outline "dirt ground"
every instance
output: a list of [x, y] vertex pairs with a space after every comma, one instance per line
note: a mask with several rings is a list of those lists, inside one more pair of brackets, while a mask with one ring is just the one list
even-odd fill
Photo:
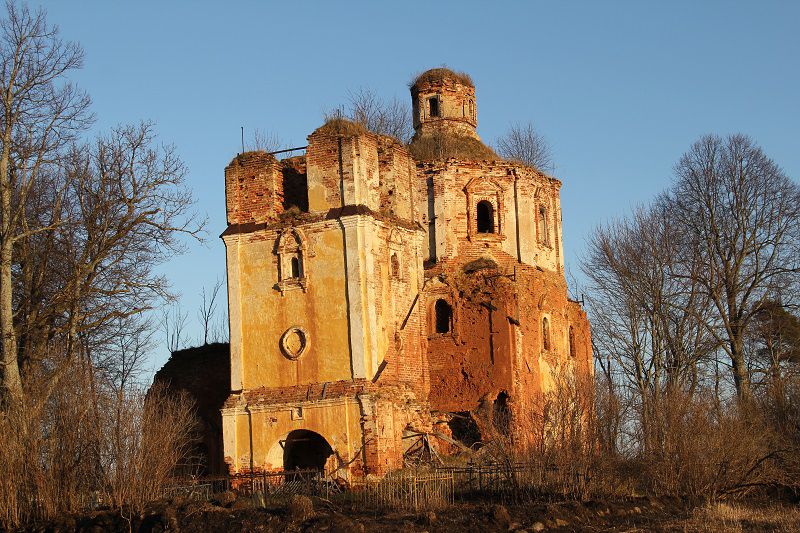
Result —
[[237, 532], [241, 531], [354, 533], [361, 532], [466, 532], [605, 531], [800, 531], [800, 509], [797, 505], [715, 504], [693, 506], [676, 499], [640, 498], [614, 502], [576, 502], [509, 504], [505, 505], [473, 502], [459, 502], [445, 509], [424, 512], [370, 511], [349, 508], [316, 498], [294, 497], [291, 501], [259, 507], [247, 500], [220, 499], [215, 502], [162, 502], [154, 504], [140, 514], [130, 515], [116, 511], [104, 511], [30, 526], [23, 531], [34, 532], [99, 532], [104, 531], [159, 532], [169, 531], [194, 532]]

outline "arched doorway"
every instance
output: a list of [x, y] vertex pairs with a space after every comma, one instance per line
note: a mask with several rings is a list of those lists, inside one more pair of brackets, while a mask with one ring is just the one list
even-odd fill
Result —
[[300, 469], [303, 470], [312, 469], [323, 471], [328, 457], [333, 454], [333, 450], [326, 440], [319, 434], [309, 430], [294, 430], [287, 435], [284, 444], [283, 458], [284, 470], [288, 471]]
[[494, 233], [494, 210], [492, 204], [484, 199], [483, 201], [478, 202], [476, 211], [477, 225], [477, 233]]

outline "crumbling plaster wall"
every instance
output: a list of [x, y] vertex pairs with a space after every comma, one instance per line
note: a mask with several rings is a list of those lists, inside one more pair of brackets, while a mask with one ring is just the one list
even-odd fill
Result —
[[[523, 263], [563, 273], [563, 245], [561, 235], [561, 210], [559, 196], [560, 182], [523, 165], [497, 161], [458, 161], [453, 159], [444, 162], [424, 163], [418, 165], [418, 179], [420, 210], [426, 232], [436, 233], [433, 240], [426, 234], [426, 242], [435, 243], [435, 249], [425, 254], [440, 261], [460, 256], [476, 257], [499, 250]], [[482, 201], [489, 201], [493, 208], [495, 232], [491, 233], [477, 232], [476, 216], [477, 204]], [[542, 227], [539, 223], [540, 207], [544, 207], [547, 216], [545, 236], [539, 232]], [[429, 203], [429, 188], [433, 193], [432, 214]]]
[[[229, 304], [231, 323], [232, 369], [232, 391], [262, 386], [276, 387], [320, 381], [334, 381], [351, 377], [351, 364], [348, 340], [348, 312], [345, 294], [345, 267], [343, 257], [341, 232], [335, 221], [322, 221], [304, 226], [303, 231], [307, 246], [303, 259], [304, 286], [294, 286], [284, 291], [279, 290], [279, 259], [276, 248], [281, 229], [267, 229], [224, 237], [228, 253]], [[293, 326], [303, 327], [308, 333], [308, 349], [296, 360], [290, 360], [281, 353], [279, 342], [283, 333]]]
[[[424, 226], [435, 233], [436, 262], [428, 262], [426, 292], [428, 303], [428, 353], [431, 376], [431, 405], [434, 410], [454, 412], [481, 411], [485, 417], [490, 402], [502, 391], [509, 395], [509, 408], [521, 443], [539, 433], [543, 397], [555, 386], [556, 376], [592, 374], [588, 321], [578, 304], [569, 301], [564, 277], [559, 192], [561, 182], [529, 167], [509, 162], [449, 160], [418, 165], [419, 184], [433, 188], [435, 223]], [[496, 266], [489, 277], [504, 280], [503, 290], [497, 290], [495, 282], [485, 284], [483, 302], [470, 301], [451, 281], [466, 276], [463, 269], [474, 261], [492, 261]], [[433, 301], [445, 297], [453, 307], [453, 329], [447, 334], [432, 333]], [[487, 200], [494, 208], [494, 233], [476, 232], [476, 205]], [[543, 347], [543, 318], [549, 322], [549, 349]], [[573, 356], [569, 355], [569, 326], [573, 328]], [[543, 207], [547, 218], [543, 225], [539, 218]], [[478, 272], [467, 276], [477, 279], [485, 275]]]
[[[521, 446], [534, 444], [541, 434], [543, 419], [543, 403], [547, 394], [550, 401], [557, 394], [556, 387], [583, 387], [592, 382], [593, 369], [589, 327], [587, 316], [578, 303], [569, 300], [565, 281], [562, 275], [533, 268], [521, 268], [517, 270], [518, 283], [527, 289], [517, 292], [520, 325], [516, 333], [520, 343], [517, 353], [519, 360], [515, 367], [512, 408], [513, 420]], [[548, 318], [549, 330], [549, 349], [545, 349], [543, 337], [543, 318]], [[570, 326], [573, 330], [572, 343], [569, 334]]]
[[[496, 293], [483, 295], [480, 300], [468, 298], [454, 286], [439, 282], [435, 279], [426, 288], [426, 308], [428, 312], [428, 356], [430, 361], [431, 389], [430, 402], [432, 409], [445, 412], [477, 410], [487, 395], [494, 397], [502, 390], [511, 391], [513, 362], [511, 358], [513, 340], [511, 326], [507, 318], [512, 314], [513, 300]], [[435, 328], [435, 302], [440, 299], [447, 301], [452, 306], [452, 327], [448, 333], [436, 333]]]
[[[278, 177], [271, 181], [239, 179], [244, 174], [262, 175], [254, 164], [245, 169], [236, 159], [226, 174], [226, 184], [237, 193], [228, 197], [230, 210], [236, 214], [223, 237], [227, 249], [232, 355], [231, 397], [225, 411], [225, 454], [235, 472], [251, 468], [275, 469], [274, 444], [294, 428], [312, 430], [324, 436], [335, 450], [355, 461], [348, 468], [374, 474], [402, 466], [402, 429], [414, 419], [417, 426], [424, 425], [426, 409], [412, 408], [417, 398], [426, 398], [429, 386], [426, 344], [420, 333], [424, 311], [418, 302], [423, 280], [422, 262], [424, 233], [416, 222], [415, 168], [406, 149], [398, 143], [369, 133], [347, 136], [319, 130], [310, 136], [306, 160], [309, 213], [286, 213], [283, 198], [274, 191]], [[304, 384], [310, 387], [361, 379], [382, 389], [377, 393], [341, 394], [338, 399], [309, 396], [288, 404], [282, 394]], [[288, 357], [280, 348], [282, 335], [294, 327], [302, 328], [307, 345], [297, 358]], [[286, 280], [286, 261], [281, 256], [285, 239], [299, 241], [300, 277]], [[392, 383], [404, 383], [410, 397], [400, 401], [385, 392]], [[270, 158], [259, 155], [253, 159], [264, 163], [276, 177], [283, 169]], [[247, 199], [270, 197], [258, 206], [269, 213], [243, 216], [255, 209]], [[346, 436], [335, 431], [341, 420], [356, 420]], [[360, 454], [375, 457], [359, 467], [354, 442], [361, 440]], [[295, 175], [304, 167], [296, 160], [290, 168]], [[292, 410], [301, 407], [304, 417], [292, 418]]]

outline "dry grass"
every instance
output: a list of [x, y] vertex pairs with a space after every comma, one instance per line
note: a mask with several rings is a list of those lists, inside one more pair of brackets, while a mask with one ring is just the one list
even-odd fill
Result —
[[440, 83], [447, 79], [453, 79], [463, 84], [474, 88], [474, 83], [471, 77], [466, 72], [454, 71], [445, 67], [441, 67], [428, 70], [415, 76], [409, 84], [410, 88], [421, 83]]
[[472, 137], [440, 134], [430, 136], [424, 136], [417, 138], [410, 143], [408, 147], [411, 154], [417, 161], [443, 161], [451, 158], [465, 160], [496, 160], [500, 159], [494, 151], [480, 141]]
[[[263, 150], [249, 150], [236, 155], [239, 160], [242, 160], [250, 158], [266, 156], [270, 156], [270, 154]], [[274, 157], [271, 158], [275, 159]]]
[[347, 136], [351, 136], [360, 135], [368, 132], [367, 128], [361, 124], [341, 117], [333, 117], [331, 118], [327, 118], [324, 124], [315, 131], [319, 132], [330, 133]]
[[677, 529], [702, 532], [729, 532], [762, 531], [791, 532], [800, 530], [800, 508], [796, 507], [780, 505], [772, 505], [760, 507], [742, 504], [710, 503], [694, 510], [690, 517], [672, 525]]
[[77, 367], [73, 380], [63, 382], [44, 408], [0, 411], [0, 530], [85, 510], [100, 505], [138, 510], [146, 503], [159, 497], [174, 474], [195, 473], [195, 463], [190, 455], [194, 445], [196, 423], [192, 403], [186, 395], [171, 395], [161, 386], [152, 387], [148, 395], [141, 389], [111, 390], [103, 388], [96, 381], [94, 392]]

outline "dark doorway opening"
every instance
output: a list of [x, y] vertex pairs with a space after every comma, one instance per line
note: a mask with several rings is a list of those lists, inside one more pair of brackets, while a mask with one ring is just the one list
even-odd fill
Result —
[[509, 395], [505, 392], [500, 392], [493, 403], [492, 420], [494, 428], [502, 435], [509, 435], [511, 413], [508, 405]]
[[476, 443], [480, 443], [482, 439], [481, 433], [475, 420], [469, 411], [461, 412], [452, 413], [448, 425], [454, 439], [469, 448], [475, 447]]
[[490, 202], [484, 200], [478, 203], [476, 211], [477, 217], [477, 231], [480, 233], [494, 233], [494, 219], [493, 208]]
[[443, 299], [436, 300], [435, 309], [435, 323], [436, 333], [448, 333], [450, 330], [452, 315], [452, 310], [449, 304]]
[[284, 466], [284, 471], [299, 470], [313, 469], [323, 471], [328, 457], [333, 454], [333, 450], [326, 440], [320, 435], [312, 431], [306, 430], [296, 430], [289, 433], [285, 441], [283, 458]]

